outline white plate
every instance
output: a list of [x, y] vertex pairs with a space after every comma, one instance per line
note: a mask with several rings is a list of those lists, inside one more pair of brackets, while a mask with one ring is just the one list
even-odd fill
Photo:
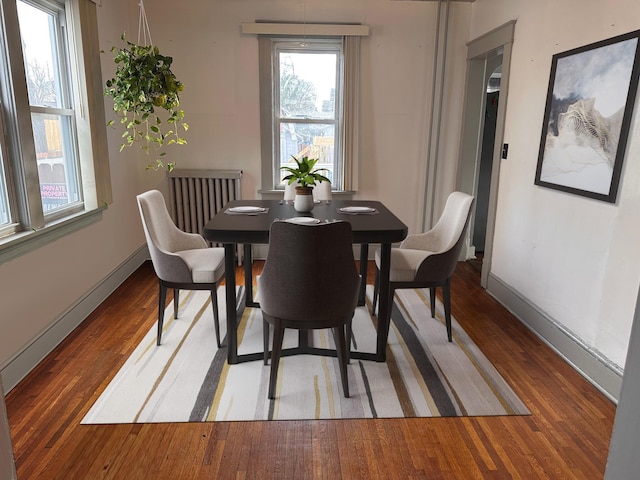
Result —
[[236, 213], [253, 213], [264, 212], [266, 209], [262, 207], [252, 206], [240, 206], [236, 207], [233, 207], [228, 209], [229, 212]]
[[301, 224], [309, 225], [310, 224], [316, 224], [320, 223], [320, 219], [315, 218], [311, 217], [293, 217], [286, 220], [287, 222]]
[[375, 211], [375, 209], [370, 207], [356, 206], [348, 206], [350, 207], [345, 207], [338, 209], [341, 211], [349, 213], [370, 213]]

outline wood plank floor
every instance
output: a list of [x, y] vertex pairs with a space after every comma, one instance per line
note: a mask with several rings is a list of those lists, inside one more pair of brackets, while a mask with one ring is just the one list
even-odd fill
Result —
[[530, 409], [532, 416], [320, 421], [232, 422], [185, 424], [79, 425], [82, 418], [156, 319], [157, 285], [150, 263], [144, 264], [75, 331], [6, 397], [19, 479], [157, 479], [463, 479], [597, 479], [603, 477], [616, 407], [515, 319], [479, 286], [479, 272], [467, 263], [459, 263], [452, 285], [453, 315]]

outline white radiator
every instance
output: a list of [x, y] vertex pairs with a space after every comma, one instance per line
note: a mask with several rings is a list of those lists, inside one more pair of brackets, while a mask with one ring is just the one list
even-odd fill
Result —
[[168, 173], [169, 183], [169, 207], [178, 228], [186, 232], [203, 234], [203, 226], [231, 200], [241, 199], [241, 188], [242, 170], [198, 170], [176, 169]]

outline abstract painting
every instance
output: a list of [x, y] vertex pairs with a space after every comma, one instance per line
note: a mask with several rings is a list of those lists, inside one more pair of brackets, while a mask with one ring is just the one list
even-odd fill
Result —
[[640, 68], [638, 60], [640, 30], [557, 54], [553, 56], [535, 180], [535, 184], [608, 202], [615, 203], [629, 129], [634, 106]]

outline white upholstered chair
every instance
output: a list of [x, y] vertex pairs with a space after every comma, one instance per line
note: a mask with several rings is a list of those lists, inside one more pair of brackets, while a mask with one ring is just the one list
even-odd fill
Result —
[[326, 181], [316, 183], [313, 189], [313, 198], [315, 202], [322, 201], [330, 201], [332, 198], [331, 183]]
[[[468, 225], [474, 198], [464, 192], [454, 192], [449, 195], [443, 213], [434, 227], [426, 233], [409, 235], [398, 248], [393, 248], [391, 252], [391, 268], [390, 272], [389, 305], [393, 301], [395, 290], [406, 288], [430, 288], [430, 299], [431, 315], [435, 318], [435, 295], [437, 286], [443, 289], [443, 300], [448, 341], [452, 341], [451, 324], [450, 284], [464, 240], [464, 234]], [[378, 279], [380, 260], [379, 252], [376, 252], [376, 278], [373, 301], [373, 311], [375, 312], [377, 301], [379, 283]]]
[[176, 227], [167, 210], [163, 196], [158, 190], [152, 190], [136, 196], [144, 230], [154, 269], [159, 279], [159, 300], [157, 346], [161, 343], [167, 287], [174, 289], [174, 318], [178, 318], [179, 300], [179, 290], [210, 290], [217, 343], [220, 348], [219, 317], [216, 289], [225, 272], [224, 257], [224, 249], [219, 247], [209, 248], [203, 237], [197, 234], [184, 232]]
[[294, 201], [295, 199], [296, 192], [295, 187], [299, 186], [299, 182], [295, 182], [291, 184], [285, 183], [284, 195], [283, 199], [285, 200], [283, 201]]
[[[314, 186], [313, 191], [313, 197], [314, 201], [330, 201], [332, 197], [331, 186], [331, 182], [319, 182]], [[285, 183], [284, 195], [283, 198], [286, 201], [294, 201], [296, 193], [295, 188], [299, 186], [299, 182], [295, 182], [290, 185], [287, 183]]]

